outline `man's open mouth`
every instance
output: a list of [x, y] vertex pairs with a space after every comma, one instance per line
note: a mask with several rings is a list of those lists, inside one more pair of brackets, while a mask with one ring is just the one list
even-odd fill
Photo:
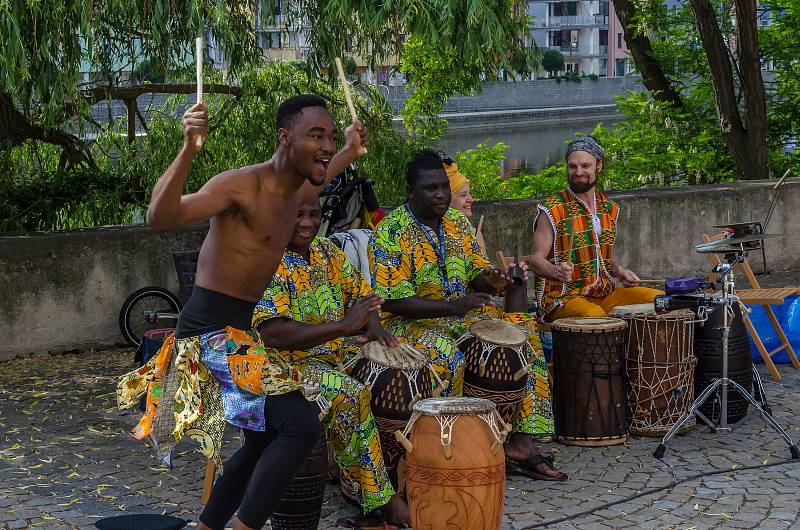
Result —
[[326, 173], [329, 164], [331, 159], [330, 157], [318, 157], [316, 158], [315, 159], [315, 164], [321, 169], [321, 173]]

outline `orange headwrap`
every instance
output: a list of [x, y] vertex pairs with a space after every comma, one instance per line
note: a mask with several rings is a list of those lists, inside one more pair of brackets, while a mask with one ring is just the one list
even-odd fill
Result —
[[449, 180], [450, 185], [451, 193], [454, 193], [460, 189], [466, 184], [468, 183], [468, 179], [459, 171], [456, 163], [449, 164], [451, 165], [444, 164], [444, 168]]

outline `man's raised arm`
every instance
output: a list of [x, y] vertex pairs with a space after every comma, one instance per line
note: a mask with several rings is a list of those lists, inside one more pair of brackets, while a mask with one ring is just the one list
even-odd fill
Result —
[[181, 151], [155, 184], [147, 212], [147, 223], [156, 229], [169, 230], [201, 222], [230, 207], [231, 202], [227, 194], [212, 183], [216, 177], [196, 193], [183, 196], [185, 181], [192, 163], [202, 146], [198, 146], [197, 137], [205, 138], [208, 132], [208, 120], [205, 106], [201, 101], [188, 109], [183, 116], [183, 129], [184, 141]]

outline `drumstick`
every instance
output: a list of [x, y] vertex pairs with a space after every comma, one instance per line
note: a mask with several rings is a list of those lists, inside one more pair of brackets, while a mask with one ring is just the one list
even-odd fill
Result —
[[484, 219], [484, 215], [481, 215], [476, 229], [476, 234], [480, 233]]
[[[197, 37], [196, 40], [195, 54], [196, 70], [197, 98], [197, 103], [202, 102], [203, 96], [203, 59], [204, 45], [202, 37]], [[202, 147], [204, 140], [203, 136], [197, 135], [195, 138], [195, 144], [198, 149]]]
[[[345, 98], [351, 116], [351, 120], [354, 122], [358, 121], [358, 120], [350, 91], [350, 88], [345, 75], [341, 59], [336, 56], [335, 62], [339, 77], [342, 84]], [[361, 155], [368, 153], [366, 147], [362, 146], [359, 151]]]
[[791, 167], [789, 168], [788, 168], [784, 174], [778, 181], [775, 185], [773, 189], [775, 190], [779, 188], [783, 183], [786, 178], [787, 178], [791, 171]]

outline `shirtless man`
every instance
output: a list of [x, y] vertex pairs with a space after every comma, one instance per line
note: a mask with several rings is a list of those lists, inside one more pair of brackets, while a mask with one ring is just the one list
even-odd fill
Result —
[[178, 319], [173, 349], [168, 350], [161, 362], [164, 372], [158, 373], [158, 356], [150, 371], [140, 369], [136, 380], [126, 375], [120, 388], [145, 383], [158, 385], [158, 403], [146, 428], [160, 455], [167, 459], [184, 433], [199, 442], [205, 455], [218, 462], [225, 421], [244, 430], [244, 444], [227, 462], [200, 517], [199, 529], [222, 529], [239, 508], [233, 529], [263, 528], [298, 468], [322, 433], [317, 412], [303, 395], [299, 374], [273, 349], [265, 349], [250, 324], [253, 311], [276, 270], [294, 230], [299, 188], [305, 183], [320, 185], [358, 158], [361, 147], [368, 144], [367, 130], [355, 121], [345, 132], [346, 146], [335, 155], [338, 132], [322, 98], [304, 94], [284, 101], [277, 110], [278, 147], [271, 160], [264, 163], [224, 172], [210, 179], [198, 192], [181, 195], [191, 164], [201, 148], [195, 140], [207, 136], [208, 119], [203, 102], [191, 107], [183, 117], [184, 146], [155, 185], [147, 214], [147, 222], [156, 229], [172, 230], [210, 219], [210, 229], [200, 251], [193, 293]]

